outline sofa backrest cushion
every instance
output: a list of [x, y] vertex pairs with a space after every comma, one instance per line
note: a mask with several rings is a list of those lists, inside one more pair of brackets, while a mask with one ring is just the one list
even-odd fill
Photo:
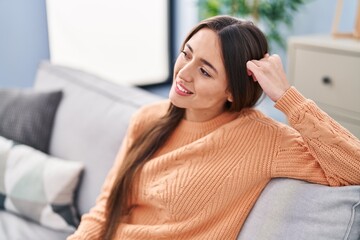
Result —
[[127, 86], [122, 86], [109, 82], [91, 74], [82, 71], [60, 66], [53, 65], [48, 62], [42, 62], [38, 69], [35, 84], [35, 89], [61, 89], [63, 92], [63, 98], [59, 107], [54, 123], [49, 153], [60, 158], [70, 160], [81, 161], [85, 164], [85, 168], [78, 195], [77, 202], [77, 206], [80, 214], [86, 213], [94, 204], [106, 176], [113, 163], [127, 129], [129, 120], [134, 112], [141, 106], [161, 99], [160, 97], [138, 88]]
[[360, 186], [330, 187], [317, 184], [313, 184], [298, 180], [281, 178], [272, 180], [263, 191], [248, 217], [239, 235], [238, 240], [289, 240], [311, 239], [322, 240], [358, 240], [360, 237]]

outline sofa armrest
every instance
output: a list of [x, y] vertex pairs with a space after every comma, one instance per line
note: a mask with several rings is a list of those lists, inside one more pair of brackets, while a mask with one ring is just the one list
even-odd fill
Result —
[[263, 191], [248, 217], [238, 237], [238, 240], [286, 240], [290, 239], [294, 240], [299, 239], [334, 240], [342, 239], [351, 240], [358, 240], [360, 236], [360, 186], [330, 187], [292, 179], [284, 179], [273, 179]]

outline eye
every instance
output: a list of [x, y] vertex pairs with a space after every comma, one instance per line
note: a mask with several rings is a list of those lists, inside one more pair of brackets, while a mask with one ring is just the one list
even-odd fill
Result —
[[190, 55], [184, 50], [181, 51], [181, 52], [183, 55], [185, 59], [189, 60], [190, 59]]
[[205, 76], [207, 77], [211, 77], [211, 76], [204, 68], [200, 68], [201, 73]]

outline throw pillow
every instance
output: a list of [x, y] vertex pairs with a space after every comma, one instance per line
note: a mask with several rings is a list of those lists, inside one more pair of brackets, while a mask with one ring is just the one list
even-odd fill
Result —
[[0, 209], [15, 213], [20, 216], [34, 221], [44, 226], [58, 230], [74, 230], [78, 224], [79, 220], [74, 205], [74, 194], [77, 188], [80, 175], [84, 167], [81, 162], [67, 161], [52, 157], [35, 149], [25, 145], [17, 144], [10, 140], [0, 137]]
[[0, 135], [20, 143], [25, 144], [44, 152], [48, 153], [49, 144], [51, 135], [54, 118], [56, 112], [62, 96], [62, 92], [60, 91], [43, 92], [27, 89], [0, 89]]

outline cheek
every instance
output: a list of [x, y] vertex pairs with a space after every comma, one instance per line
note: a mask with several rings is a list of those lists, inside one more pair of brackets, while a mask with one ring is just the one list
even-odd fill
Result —
[[210, 84], [205, 82], [207, 81], [203, 81], [203, 82], [196, 84], [195, 88], [198, 95], [202, 97], [207, 99], [207, 101], [215, 102], [224, 101], [224, 103], [227, 99], [227, 91], [226, 87], [220, 84]]
[[217, 97], [223, 95], [225, 95], [226, 89], [225, 87], [220, 84], [214, 82], [218, 81], [219, 80], [209, 79], [202, 79], [202, 81], [199, 81], [195, 82], [195, 85], [196, 89], [200, 90], [203, 95], [207, 95], [209, 98], [213, 98], [210, 96], [215, 96]]

